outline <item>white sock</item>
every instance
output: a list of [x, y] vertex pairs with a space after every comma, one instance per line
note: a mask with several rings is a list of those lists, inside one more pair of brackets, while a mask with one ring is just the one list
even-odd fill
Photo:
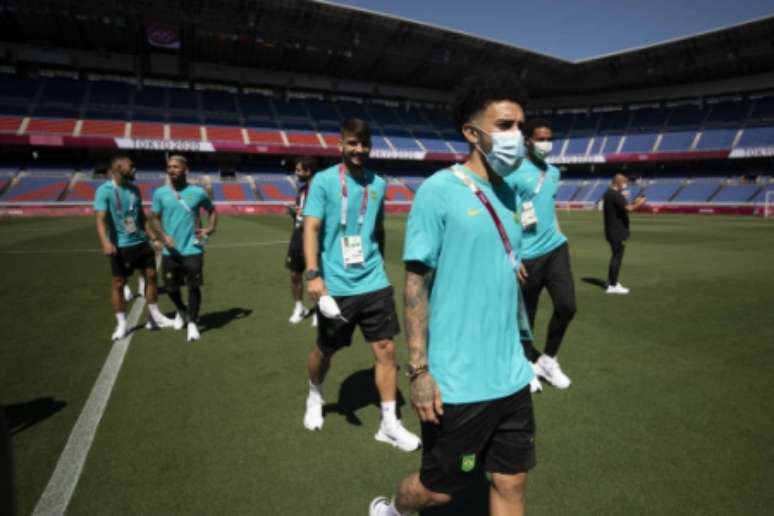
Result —
[[383, 516], [410, 516], [410, 512], [400, 512], [396, 507], [395, 502], [395, 498], [393, 498], [389, 506], [388, 507], [388, 511], [386, 515]]
[[318, 384], [314, 384], [310, 379], [309, 381], [309, 398], [318, 399], [316, 400], [323, 401], [322, 383]]
[[150, 314], [153, 318], [155, 320], [159, 320], [165, 317], [161, 312], [158, 307], [159, 306], [155, 303], [151, 304], [148, 304], [148, 310]]
[[303, 302], [299, 300], [295, 301], [294, 310], [299, 312], [303, 311], [304, 307]]
[[126, 326], [126, 316], [125, 312], [116, 312], [115, 315], [118, 325]]
[[140, 275], [138, 282], [138, 293], [143, 296], [145, 295], [145, 285], [146, 287], [145, 278], [141, 276]]
[[382, 418], [382, 423], [388, 425], [392, 425], [397, 423], [396, 406], [396, 401], [387, 401], [385, 402], [381, 402]]

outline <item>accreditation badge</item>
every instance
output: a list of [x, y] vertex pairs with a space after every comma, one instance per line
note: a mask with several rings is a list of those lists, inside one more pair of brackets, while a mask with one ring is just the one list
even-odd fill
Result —
[[527, 201], [522, 204], [521, 220], [521, 224], [524, 230], [529, 230], [536, 226], [538, 221], [534, 206], [532, 201]]
[[123, 223], [126, 233], [131, 235], [137, 233], [138, 231], [134, 217], [130, 216], [126, 216], [123, 220]]
[[362, 238], [358, 235], [354, 236], [345, 236], [341, 239], [343, 259], [345, 266], [360, 265], [364, 263], [364, 256], [362, 242]]

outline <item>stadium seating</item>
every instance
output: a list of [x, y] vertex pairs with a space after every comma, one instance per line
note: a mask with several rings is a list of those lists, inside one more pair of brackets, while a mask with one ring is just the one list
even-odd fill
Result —
[[290, 202], [295, 200], [296, 192], [294, 185], [289, 181], [287, 176], [278, 174], [269, 174], [260, 173], [252, 175], [260, 200], [273, 201], [279, 201]]
[[731, 203], [743, 203], [751, 200], [761, 188], [761, 186], [756, 184], [727, 184], [722, 186], [721, 190], [710, 200], [714, 203], [722, 203], [726, 202]]
[[249, 184], [242, 182], [213, 182], [213, 197], [216, 202], [249, 202], [256, 201], [257, 199]]
[[682, 180], [678, 179], [666, 179], [664, 180], [656, 180], [645, 186], [644, 193], [650, 203], [654, 203], [665, 202], [669, 201], [682, 186]]
[[61, 177], [25, 175], [17, 179], [17, 183], [6, 190], [0, 198], [1, 202], [53, 202], [58, 200], [64, 191], [70, 180]]
[[685, 185], [671, 200], [675, 202], [706, 202], [720, 187], [720, 180], [708, 181], [695, 181]]

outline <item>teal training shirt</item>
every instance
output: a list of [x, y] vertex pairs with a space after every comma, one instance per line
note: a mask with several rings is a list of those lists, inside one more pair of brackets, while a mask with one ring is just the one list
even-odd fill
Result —
[[[108, 227], [110, 241], [118, 247], [123, 248], [141, 244], [147, 240], [144, 229], [144, 215], [142, 211], [141, 191], [133, 184], [118, 185], [111, 180], [104, 183], [97, 188], [93, 206], [94, 210], [108, 212]], [[130, 218], [133, 222], [136, 231], [132, 233], [127, 232], [125, 218]]]
[[[317, 218], [322, 221], [320, 235], [320, 271], [329, 293], [334, 296], [352, 296], [377, 291], [390, 286], [384, 267], [383, 258], [379, 250], [376, 235], [376, 225], [383, 215], [383, 206], [386, 190], [386, 181], [371, 171], [365, 171], [363, 178], [357, 181], [346, 172], [345, 177], [348, 195], [346, 227], [343, 231], [340, 221], [342, 192], [339, 175], [339, 164], [317, 173], [313, 177], [304, 209], [303, 216]], [[355, 236], [361, 235], [363, 250], [363, 264], [346, 266], [344, 264], [341, 240], [343, 236]], [[358, 219], [366, 185], [368, 190], [368, 198], [363, 225], [359, 226]]]
[[559, 187], [560, 171], [552, 165], [548, 164], [544, 180], [539, 192], [535, 194], [542, 172], [534, 163], [525, 158], [517, 171], [509, 176], [506, 181], [517, 190], [522, 203], [532, 201], [537, 219], [537, 223], [530, 228], [523, 231], [522, 244], [522, 259], [533, 259], [544, 255], [552, 251], [567, 241], [566, 237], [560, 231], [556, 217], [555, 197]]
[[[161, 217], [161, 223], [165, 232], [172, 237], [175, 243], [175, 251], [184, 256], [194, 255], [203, 253], [203, 248], [196, 237], [195, 231], [199, 218], [201, 209], [211, 212], [213, 208], [212, 202], [204, 189], [195, 185], [187, 184], [182, 190], [176, 191], [170, 184], [154, 190], [152, 201], [152, 212]], [[165, 247], [164, 254], [169, 255], [169, 250]]]
[[[407, 222], [404, 261], [418, 261], [435, 270], [429, 300], [428, 357], [429, 369], [439, 386], [444, 403], [469, 403], [507, 397], [528, 385], [534, 374], [524, 355], [517, 326], [518, 298], [517, 279], [494, 222], [483, 204], [463, 182], [448, 169], [437, 172], [425, 181], [417, 191]], [[461, 167], [488, 198], [502, 222], [515, 252], [519, 256], [521, 232], [518, 216], [518, 199], [515, 191], [505, 182], [495, 188], [465, 168]]]

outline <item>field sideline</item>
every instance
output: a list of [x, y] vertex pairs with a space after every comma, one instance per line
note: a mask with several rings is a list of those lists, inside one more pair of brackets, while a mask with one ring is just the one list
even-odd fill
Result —
[[[609, 249], [603, 239], [599, 212], [560, 213], [561, 228], [569, 235], [579, 310], [559, 359], [574, 385], [563, 393], [549, 387], [536, 397], [538, 466], [529, 477], [528, 512], [532, 515], [765, 515], [774, 507], [774, 397], [774, 221], [757, 218], [635, 214], [620, 281], [633, 290], [630, 296], [606, 296], [593, 280], [605, 278]], [[323, 432], [309, 433], [300, 426], [306, 389], [305, 360], [315, 335], [307, 322], [296, 327], [286, 323], [292, 307], [283, 259], [289, 232], [288, 216], [224, 217], [206, 256], [201, 342], [187, 344], [183, 332], [135, 332], [67, 514], [72, 515], [364, 515], [373, 496], [392, 493], [398, 480], [418, 467], [420, 454], [405, 454], [372, 440], [379, 420], [369, 352], [358, 332], [353, 347], [337, 355], [325, 389], [328, 412]], [[109, 338], [114, 322], [107, 300], [109, 278], [107, 261], [99, 254], [93, 218], [0, 220], [0, 250], [3, 344], [0, 348], [0, 397], [12, 426], [19, 514], [32, 513], [111, 348]], [[387, 268], [398, 298], [402, 298], [402, 242], [405, 216], [387, 217]], [[487, 513], [480, 482], [448, 508], [423, 513], [473, 516]], [[543, 295], [536, 334], [542, 340], [550, 311], [550, 300]], [[418, 431], [418, 421], [408, 405], [402, 406], [406, 427]], [[398, 338], [399, 363], [406, 363], [405, 341]], [[407, 399], [408, 383], [402, 374], [398, 385]], [[162, 297], [161, 308], [171, 312], [171, 301]]]

